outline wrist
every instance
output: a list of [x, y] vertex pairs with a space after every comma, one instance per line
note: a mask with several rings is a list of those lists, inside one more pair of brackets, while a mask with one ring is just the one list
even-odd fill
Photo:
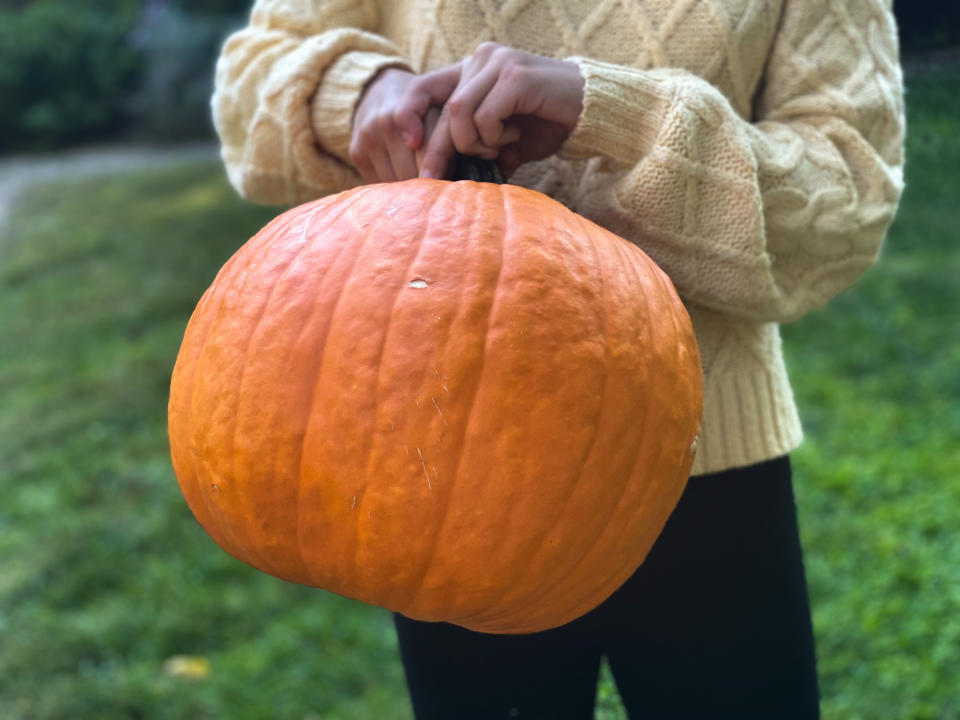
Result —
[[379, 69], [364, 85], [361, 91], [355, 106], [355, 114], [367, 98], [374, 96], [379, 86], [395, 83], [404, 83], [414, 76], [413, 72], [405, 68], [392, 65], [388, 65]]
[[559, 61], [563, 71], [564, 83], [566, 90], [564, 107], [568, 112], [562, 121], [569, 134], [575, 129], [583, 112], [585, 79], [578, 63], [570, 60]]
[[373, 79], [385, 68], [407, 67], [403, 58], [364, 51], [351, 51], [343, 55], [325, 71], [322, 81], [311, 103], [311, 123], [318, 142], [325, 151], [349, 163], [349, 148], [352, 132], [352, 121], [363, 92]]

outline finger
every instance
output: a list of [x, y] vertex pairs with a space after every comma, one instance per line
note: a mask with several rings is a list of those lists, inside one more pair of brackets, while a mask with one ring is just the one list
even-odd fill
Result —
[[415, 160], [414, 153], [406, 145], [396, 142], [388, 145], [388, 155], [395, 180], [404, 180], [418, 177], [419, 171]]
[[497, 82], [484, 96], [473, 114], [473, 121], [481, 143], [486, 147], [499, 148], [517, 141], [520, 136], [519, 128], [514, 124], [505, 123], [509, 118], [522, 111], [523, 96], [529, 89], [507, 81], [500, 75]]
[[376, 176], [374, 168], [370, 158], [370, 146], [366, 143], [362, 135], [354, 138], [350, 145], [349, 152], [350, 161], [366, 183], [376, 182]]
[[499, 146], [509, 145], [515, 143], [520, 139], [522, 134], [519, 127], [512, 125], [505, 125], [504, 130], [498, 142]]
[[368, 158], [351, 155], [351, 162], [366, 184], [376, 182], [374, 170]]
[[457, 150], [464, 154], [477, 155], [489, 157], [496, 155], [495, 146], [489, 146], [482, 141], [474, 120], [474, 113], [497, 82], [498, 68], [494, 65], [488, 65], [461, 84], [451, 96], [446, 105], [450, 115], [450, 135]]
[[442, 112], [431, 136], [423, 155], [420, 177], [441, 179], [445, 177], [450, 163], [456, 151], [449, 130], [449, 111], [445, 108]]
[[407, 147], [412, 150], [420, 147], [428, 136], [423, 125], [423, 119], [431, 106], [442, 106], [457, 87], [461, 73], [461, 66], [459, 63], [423, 75], [412, 82], [394, 115], [394, 123], [400, 132]]
[[424, 118], [425, 137], [429, 139], [434, 131], [440, 119], [442, 112], [442, 105], [433, 105], [428, 110]]
[[369, 181], [379, 183], [396, 181], [396, 176], [386, 147], [379, 145], [372, 149], [368, 156], [371, 165], [373, 169], [373, 179]]
[[428, 142], [432, 135], [441, 115], [441, 107], [433, 104], [427, 111], [423, 118], [424, 134], [424, 141], [416, 151], [415, 156], [415, 160], [419, 171], [422, 170], [424, 153]]

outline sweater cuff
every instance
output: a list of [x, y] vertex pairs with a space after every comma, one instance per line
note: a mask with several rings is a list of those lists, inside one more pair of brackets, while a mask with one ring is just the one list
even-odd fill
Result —
[[398, 67], [410, 70], [409, 64], [402, 57], [364, 51], [352, 51], [343, 54], [324, 72], [319, 88], [311, 102], [311, 121], [317, 140], [325, 151], [336, 156], [349, 165], [349, 150], [352, 134], [352, 124], [355, 107], [366, 85], [382, 70], [388, 67]]
[[583, 108], [576, 126], [557, 154], [564, 159], [585, 159], [596, 156], [604, 156], [626, 166], [632, 166], [648, 153], [657, 138], [665, 117], [676, 96], [676, 86], [666, 78], [656, 76], [648, 72], [580, 57], [565, 58], [578, 64], [584, 80]]

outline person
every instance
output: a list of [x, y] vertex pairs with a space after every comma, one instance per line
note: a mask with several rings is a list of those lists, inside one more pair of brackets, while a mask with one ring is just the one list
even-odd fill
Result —
[[538, 190], [643, 248], [669, 275], [688, 309], [697, 336], [704, 374], [704, 418], [693, 472], [683, 497], [646, 561], [626, 584], [596, 610], [561, 628], [523, 636], [484, 635], [450, 625], [396, 617], [399, 646], [417, 718], [592, 718], [600, 660], [605, 655], [631, 718], [813, 718], [819, 714], [814, 646], [788, 456], [803, 437], [781, 350], [779, 325], [805, 315], [854, 283], [875, 261], [902, 194], [904, 113], [897, 33], [890, 0], [566, 0], [390, 1], [256, 0], [249, 24], [228, 39], [219, 58], [212, 106], [229, 180], [245, 198], [267, 204], [294, 204], [362, 183], [444, 175], [455, 152], [495, 159], [515, 183]]

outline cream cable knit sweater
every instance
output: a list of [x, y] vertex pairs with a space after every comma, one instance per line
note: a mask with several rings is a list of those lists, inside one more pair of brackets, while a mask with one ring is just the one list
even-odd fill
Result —
[[801, 429], [783, 361], [777, 323], [796, 319], [851, 285], [875, 260], [901, 194], [904, 117], [896, 29], [888, 0], [306, 0], [256, 0], [249, 26], [228, 38], [218, 64], [213, 109], [229, 179], [245, 198], [269, 204], [295, 204], [362, 182], [347, 160], [353, 109], [365, 84], [384, 66], [402, 66], [420, 72], [458, 61], [485, 40], [578, 62], [586, 81], [583, 112], [578, 125], [556, 157], [522, 167], [511, 181], [542, 191], [643, 248], [671, 277], [689, 309], [700, 346], [705, 375], [705, 414], [694, 474], [717, 471], [779, 456], [800, 444]]

